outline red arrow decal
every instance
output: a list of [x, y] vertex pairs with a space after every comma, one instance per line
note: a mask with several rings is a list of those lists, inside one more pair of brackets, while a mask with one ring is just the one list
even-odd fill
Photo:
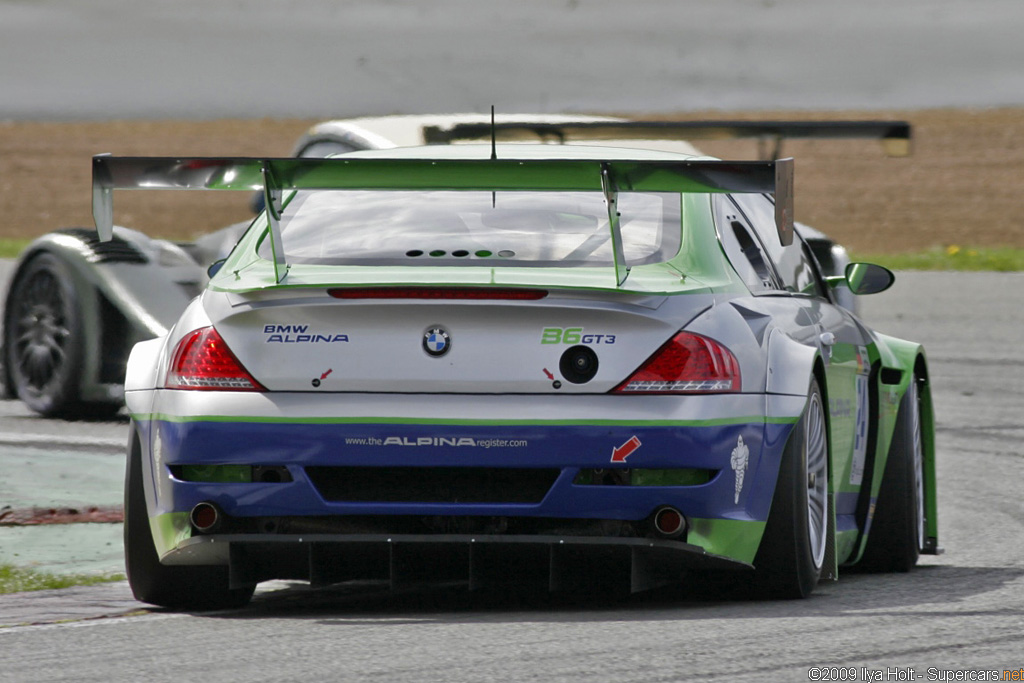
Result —
[[550, 380], [554, 380], [554, 376], [548, 369], [544, 368], [543, 371]]
[[320, 379], [322, 380], [332, 373], [333, 369], [329, 369], [321, 375]]
[[613, 454], [610, 462], [617, 463], [625, 462], [627, 457], [637, 450], [641, 445], [640, 440], [635, 435], [626, 442], [617, 448], [613, 448]]

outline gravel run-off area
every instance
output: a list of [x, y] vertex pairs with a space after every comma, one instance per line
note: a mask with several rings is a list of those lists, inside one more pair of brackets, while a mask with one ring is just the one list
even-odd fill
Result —
[[[823, 140], [786, 142], [782, 155], [796, 157], [795, 203], [796, 219], [814, 226], [856, 251], [893, 253], [956, 245], [964, 247], [1024, 247], [1024, 231], [1020, 224], [1020, 188], [1024, 187], [1024, 109], [1008, 109], [834, 112], [688, 112], [684, 115], [660, 114], [657, 118], [697, 119], [764, 118], [791, 119], [906, 119], [914, 125], [913, 154], [905, 158], [887, 158], [876, 141]], [[0, 122], [0, 238], [31, 238], [61, 227], [91, 226], [90, 158], [93, 154], [193, 156], [286, 156], [313, 119], [196, 121]], [[114, 221], [154, 236], [185, 239], [246, 218], [248, 197], [240, 193], [212, 192], [134, 192], [117, 194]], [[728, 159], [756, 159], [758, 144], [752, 141], [702, 141], [699, 146], [709, 154]]]

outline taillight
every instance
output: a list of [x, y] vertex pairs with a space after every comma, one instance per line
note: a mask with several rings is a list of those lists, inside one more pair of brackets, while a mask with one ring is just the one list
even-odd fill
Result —
[[191, 332], [179, 342], [172, 357], [165, 384], [166, 388], [177, 389], [249, 391], [266, 391], [263, 387], [248, 373], [213, 327], [205, 327]]
[[726, 347], [712, 339], [688, 332], [679, 332], [639, 368], [631, 377], [614, 389], [613, 393], [718, 393], [739, 391], [741, 385], [740, 368], [735, 356]]

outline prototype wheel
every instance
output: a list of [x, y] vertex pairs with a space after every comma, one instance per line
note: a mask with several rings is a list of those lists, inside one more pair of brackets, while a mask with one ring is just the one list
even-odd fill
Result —
[[78, 294], [64, 263], [52, 254], [41, 253], [31, 259], [17, 277], [11, 288], [5, 320], [5, 339], [6, 361], [14, 392], [33, 410], [45, 416], [68, 416], [75, 413], [78, 403], [79, 374], [83, 358], [82, 331]]
[[828, 473], [829, 451], [825, 413], [821, 391], [816, 380], [812, 380], [805, 410], [789, 438], [782, 457], [778, 480], [763, 538], [754, 562], [755, 572], [754, 588], [759, 597], [790, 599], [806, 597], [812, 592], [820, 577], [828, 544]]
[[118, 401], [83, 401], [81, 391], [83, 366], [88, 350], [99, 343], [99, 339], [90, 344], [82, 317], [84, 298], [93, 294], [91, 289], [81, 290], [72, 277], [67, 264], [54, 254], [43, 252], [32, 257], [19, 272], [9, 291], [4, 322], [4, 359], [11, 397], [19, 398], [34, 411], [46, 417], [103, 419], [114, 416], [123, 405]]
[[227, 566], [173, 566], [161, 564], [155, 549], [146, 506], [141, 457], [141, 448], [133, 426], [131, 433], [126, 471], [124, 510], [124, 540], [127, 577], [134, 595], [139, 601], [170, 608], [192, 610], [207, 610], [240, 607], [248, 603], [256, 586], [234, 589], [229, 588]]
[[919, 389], [916, 375], [902, 399], [882, 482], [864, 552], [858, 566], [868, 571], [885, 572], [907, 572], [916, 565], [925, 542], [926, 524], [924, 481], [924, 456]]

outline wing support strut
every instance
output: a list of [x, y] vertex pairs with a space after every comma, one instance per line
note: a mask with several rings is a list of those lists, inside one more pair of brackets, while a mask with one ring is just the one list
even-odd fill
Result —
[[616, 283], [616, 287], [621, 287], [624, 283], [629, 274], [630, 268], [626, 263], [620, 221], [621, 215], [618, 209], [618, 193], [608, 165], [602, 163], [601, 174], [601, 185], [607, 206], [613, 251]]

